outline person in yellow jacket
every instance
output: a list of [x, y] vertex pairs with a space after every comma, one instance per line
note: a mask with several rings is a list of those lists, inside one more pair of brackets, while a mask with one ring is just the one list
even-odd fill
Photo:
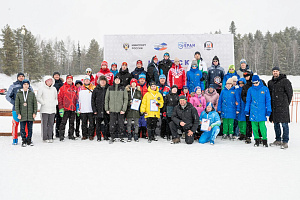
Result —
[[147, 122], [148, 138], [148, 142], [151, 144], [152, 140], [157, 141], [155, 137], [155, 131], [157, 124], [157, 122], [160, 117], [160, 110], [163, 106], [164, 103], [163, 98], [160, 92], [159, 93], [159, 88], [157, 87], [155, 82], [151, 82], [148, 88], [148, 92], [144, 95], [140, 109], [141, 114], [144, 115]]

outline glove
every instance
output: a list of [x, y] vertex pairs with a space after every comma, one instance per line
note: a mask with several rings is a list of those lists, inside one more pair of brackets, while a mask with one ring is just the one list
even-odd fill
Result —
[[166, 117], [166, 112], [163, 112], [163, 117]]
[[160, 107], [160, 103], [156, 103], [156, 106], [159, 107]]
[[249, 114], [249, 111], [245, 111], [245, 115], [248, 116], [249, 116], [250, 112]]
[[64, 108], [63, 108], [59, 110], [60, 117], [63, 117], [64, 115]]
[[200, 81], [204, 81], [205, 79], [203, 76], [200, 80]]
[[144, 114], [144, 112], [141, 112], [140, 115], [143, 116]]
[[79, 118], [80, 114], [80, 113], [78, 112], [76, 113]]
[[271, 113], [269, 110], [266, 114], [267, 118], [268, 117], [272, 114]]

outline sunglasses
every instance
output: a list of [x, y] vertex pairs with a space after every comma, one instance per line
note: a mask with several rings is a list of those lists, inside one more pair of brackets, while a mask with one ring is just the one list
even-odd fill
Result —
[[192, 67], [197, 67], [197, 65], [192, 65]]
[[215, 62], [219, 62], [216, 60], [212, 61]]
[[86, 73], [91, 73], [91, 71], [87, 71]]
[[260, 81], [257, 81], [253, 82], [253, 84], [258, 84], [259, 82]]
[[244, 82], [239, 82], [239, 84], [243, 84], [244, 86]]

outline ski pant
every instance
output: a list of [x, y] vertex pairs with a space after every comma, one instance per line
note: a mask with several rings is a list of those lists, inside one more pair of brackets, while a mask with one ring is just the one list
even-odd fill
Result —
[[[98, 139], [101, 139], [101, 132], [102, 132], [104, 139], [108, 139], [108, 134], [109, 136], [108, 131], [109, 121], [109, 117], [110, 116], [106, 115], [105, 114], [103, 118], [99, 117], [96, 117], [96, 134]], [[104, 120], [104, 125], [102, 125], [102, 123]]]
[[41, 122], [42, 132], [42, 136], [43, 140], [49, 140], [53, 138], [53, 129], [54, 125], [55, 113], [51, 114], [43, 113], [41, 115]]
[[265, 123], [265, 121], [256, 122], [252, 121], [251, 124], [252, 124], [252, 128], [254, 137], [254, 139], [260, 139], [259, 133], [258, 130], [262, 131], [261, 132], [262, 138], [263, 140], [267, 140], [267, 131]]
[[[283, 131], [282, 140], [284, 143], [288, 143], [289, 139], [289, 128], [288, 123], [281, 123], [282, 125]], [[276, 141], [281, 141], [281, 132], [280, 123], [274, 123], [274, 127], [276, 136]]]
[[[80, 116], [82, 123], [82, 136], [85, 137], [93, 137], [94, 135], [95, 125], [94, 114], [92, 113], [81, 113]], [[76, 125], [77, 127], [77, 122]]]
[[[33, 121], [22, 121], [21, 123], [20, 121], [21, 135], [22, 139], [31, 139], [32, 137], [32, 133]], [[26, 129], [26, 125], [28, 130], [28, 134], [27, 136], [25, 129]]]
[[154, 137], [155, 135], [155, 131], [157, 126], [158, 118], [154, 117], [150, 117], [146, 118], [147, 123], [148, 135], [148, 136], [150, 139]]
[[69, 119], [69, 132], [68, 130], [69, 136], [74, 136], [74, 127], [75, 115], [76, 115], [74, 111], [65, 111], [60, 125], [60, 129], [59, 134], [60, 134], [60, 138], [63, 138], [64, 137], [65, 129], [66, 124]]
[[240, 132], [241, 135], [246, 135], [246, 129], [247, 125], [246, 121], [238, 121], [238, 125]]
[[239, 135], [239, 131], [238, 128], [239, 130], [238, 125], [238, 120], [234, 119], [234, 128], [233, 126], [234, 135], [237, 136]]
[[131, 129], [132, 121], [134, 121], [134, 139], [136, 140], [138, 139], [139, 123], [139, 118], [127, 118], [127, 133], [128, 139], [131, 139], [132, 138]]
[[56, 132], [55, 135], [56, 133], [56, 137], [59, 137], [60, 124], [61, 124], [62, 118], [59, 113], [59, 109], [57, 105], [56, 107], [56, 111], [55, 118], [56, 124], [55, 128]]
[[213, 143], [215, 140], [215, 139], [217, 136], [220, 130], [220, 127], [219, 126], [215, 126], [215, 127], [210, 130], [211, 131], [206, 131], [202, 133], [201, 137], [199, 139], [199, 143], [205, 144], [204, 143], [212, 141]]
[[252, 127], [251, 122], [249, 116], [246, 116], [246, 137], [250, 137], [248, 138], [252, 137]]
[[109, 130], [111, 135], [111, 139], [112, 137], [113, 139], [117, 137], [116, 133], [117, 127], [118, 125], [118, 132], [120, 136], [120, 138], [123, 138], [124, 132], [124, 114], [120, 114], [119, 112], [112, 112], [110, 113], [110, 117]]
[[161, 125], [160, 136], [163, 137], [166, 135], [168, 124], [167, 117], [162, 117], [161, 120]]
[[[12, 117], [13, 115], [12, 124], [12, 138], [14, 139], [18, 139], [18, 133], [19, 121], [18, 116], [16, 112], [17, 111], [12, 111]], [[28, 135], [28, 131], [27, 124], [25, 128], [26, 136], [27, 137]]]
[[80, 130], [80, 126], [81, 114], [78, 116], [76, 113], [75, 118], [76, 125], [75, 128], [75, 133], [78, 138], [79, 136]]
[[169, 124], [172, 135], [173, 140], [174, 139], [179, 137], [178, 133], [178, 129], [181, 130], [184, 135], [185, 133], [185, 142], [188, 144], [192, 144], [194, 141], [194, 134], [193, 134], [190, 136], [188, 136], [188, 131], [189, 131], [191, 127], [184, 127], [177, 125], [176, 125], [172, 120]]
[[227, 118], [223, 118], [223, 134], [228, 135], [228, 134], [232, 134], [235, 132], [233, 131], [234, 125], [234, 119]]

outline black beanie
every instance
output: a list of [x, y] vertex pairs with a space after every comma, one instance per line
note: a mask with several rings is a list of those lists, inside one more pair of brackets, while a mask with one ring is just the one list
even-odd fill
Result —
[[21, 72], [17, 74], [17, 78], [20, 76], [24, 76], [25, 78], [25, 74]]
[[219, 63], [219, 58], [216, 56], [214, 56], [213, 60], [217, 60]]
[[176, 88], [178, 89], [178, 87], [175, 83], [171, 88], [171, 89]]
[[53, 75], [54, 78], [54, 75], [59, 75], [60, 77], [60, 73], [58, 72], [54, 72]]
[[280, 71], [280, 68], [277, 66], [276, 66], [272, 68], [272, 71], [276, 70]]

